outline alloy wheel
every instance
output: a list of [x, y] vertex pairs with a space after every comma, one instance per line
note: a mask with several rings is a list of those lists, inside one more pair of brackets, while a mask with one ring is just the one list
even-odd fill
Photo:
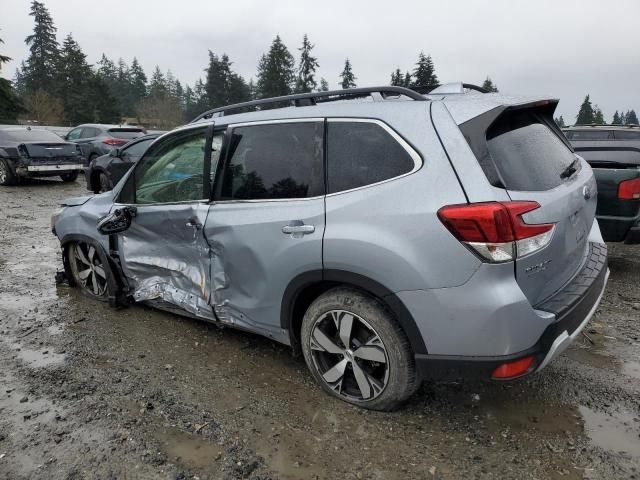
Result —
[[319, 318], [313, 326], [310, 339], [311, 356], [315, 367], [326, 385], [336, 393], [353, 401], [368, 401], [374, 399], [384, 391], [389, 379], [389, 356], [380, 336], [369, 323], [354, 313], [342, 310], [331, 310]]
[[7, 179], [7, 171], [4, 162], [0, 161], [0, 184], [3, 185], [6, 183]]
[[105, 295], [107, 288], [107, 274], [103, 263], [99, 254], [94, 246], [83, 242], [78, 242], [71, 246], [71, 256], [70, 260], [76, 282], [86, 291], [96, 296], [100, 297]]

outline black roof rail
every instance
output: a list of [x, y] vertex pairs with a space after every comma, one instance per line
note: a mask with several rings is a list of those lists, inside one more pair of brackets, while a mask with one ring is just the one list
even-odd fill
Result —
[[212, 109], [205, 112], [199, 115], [189, 123], [193, 123], [203, 119], [224, 116], [225, 112], [229, 111], [272, 104], [288, 104], [285, 106], [311, 106], [321, 103], [339, 100], [350, 97], [353, 98], [369, 96], [374, 93], [379, 93], [382, 97], [402, 95], [417, 101], [427, 101], [425, 97], [412, 89], [396, 86], [384, 86], [380, 87], [351, 88], [339, 90], [305, 93], [269, 98], [255, 100]]

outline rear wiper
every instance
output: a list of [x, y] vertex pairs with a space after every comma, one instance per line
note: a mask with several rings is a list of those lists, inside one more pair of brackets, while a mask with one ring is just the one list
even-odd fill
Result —
[[563, 179], [571, 177], [577, 170], [578, 159], [576, 157], [560, 174], [560, 178]]

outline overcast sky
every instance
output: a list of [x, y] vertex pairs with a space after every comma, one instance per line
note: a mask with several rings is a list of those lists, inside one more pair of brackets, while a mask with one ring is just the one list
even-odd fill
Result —
[[[156, 63], [164, 71], [170, 68], [179, 80], [191, 84], [203, 75], [209, 49], [217, 53], [226, 52], [234, 63], [233, 68], [248, 79], [255, 75], [256, 65], [277, 33], [297, 58], [303, 34], [308, 32], [320, 64], [319, 75], [327, 79], [331, 87], [336, 87], [345, 57], [351, 59], [358, 86], [388, 84], [391, 71], [398, 67], [403, 70], [412, 69], [420, 50], [432, 55], [440, 82], [461, 81], [480, 84], [488, 74], [503, 92], [518, 94], [543, 94], [561, 99], [558, 111], [568, 123], [573, 122], [579, 106], [586, 93], [601, 107], [608, 122], [616, 109], [635, 109], [640, 115], [640, 0], [498, 0], [438, 1], [318, 0], [279, 1], [239, 0], [225, 1], [199, 0], [111, 0], [104, 2], [85, 0], [43, 0], [53, 17], [60, 42], [70, 31], [94, 64], [103, 53], [114, 59], [121, 57], [130, 62], [135, 55], [149, 76]], [[32, 32], [33, 18], [28, 16], [30, 0], [0, 0], [0, 36], [5, 42], [0, 52], [15, 59], [3, 68], [1, 75], [12, 79], [16, 66], [29, 54], [23, 39]]]

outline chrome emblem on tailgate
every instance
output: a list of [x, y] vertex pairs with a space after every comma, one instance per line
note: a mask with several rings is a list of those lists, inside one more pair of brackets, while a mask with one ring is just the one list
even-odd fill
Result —
[[548, 259], [540, 263], [533, 265], [530, 266], [525, 269], [526, 274], [531, 275], [538, 273], [542, 271], [546, 270], [547, 266], [551, 261], [552, 260]]

